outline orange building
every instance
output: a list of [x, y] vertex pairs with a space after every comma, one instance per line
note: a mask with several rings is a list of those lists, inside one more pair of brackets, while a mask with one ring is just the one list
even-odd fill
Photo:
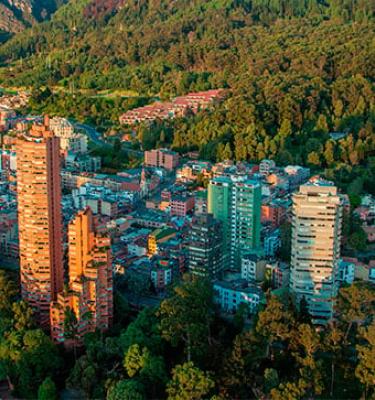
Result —
[[20, 134], [16, 141], [17, 163], [17, 181], [20, 263], [21, 286], [23, 299], [27, 301], [33, 309], [38, 323], [47, 328], [49, 324], [49, 309], [51, 301], [55, 300], [58, 292], [63, 288], [62, 223], [61, 212], [61, 191], [59, 138], [55, 137], [48, 127], [48, 117], [43, 125], [34, 124], [29, 132]]
[[84, 335], [97, 329], [104, 331], [111, 325], [113, 316], [113, 296], [110, 239], [99, 234], [95, 231], [92, 210], [88, 207], [79, 213], [69, 225], [68, 237], [69, 243], [69, 284], [65, 291], [58, 294], [57, 300], [51, 305], [50, 315], [51, 321], [51, 336], [57, 342], [64, 342], [66, 338], [66, 314], [69, 309], [74, 312], [76, 319], [76, 341], [81, 342]]

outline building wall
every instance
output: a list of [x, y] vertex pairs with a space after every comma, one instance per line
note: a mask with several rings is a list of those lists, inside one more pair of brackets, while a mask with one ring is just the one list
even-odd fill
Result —
[[61, 194], [59, 144], [59, 139], [50, 132], [47, 127], [34, 125], [29, 133], [18, 137], [16, 146], [17, 156], [17, 180], [20, 258], [20, 266], [22, 297], [33, 307], [36, 318], [42, 326], [49, 326], [49, 303], [56, 298], [58, 292], [62, 290], [63, 284], [62, 239]]
[[333, 317], [333, 306], [337, 291], [337, 283], [338, 265], [340, 254], [342, 212], [341, 200], [337, 193], [336, 187], [323, 183], [318, 182], [302, 186], [299, 192], [294, 194], [293, 201], [292, 249], [290, 287], [298, 305], [304, 296], [308, 304], [310, 313], [315, 323], [324, 324]]
[[60, 292], [58, 298], [52, 303], [50, 313], [52, 338], [59, 343], [65, 341], [65, 322], [67, 306], [74, 313], [77, 319], [78, 341], [81, 342], [85, 334], [97, 330], [104, 331], [111, 326], [113, 318], [113, 284], [110, 239], [99, 235], [95, 231], [92, 211], [88, 208], [83, 211], [79, 212], [75, 218], [69, 225], [69, 287], [64, 292]]
[[222, 222], [223, 226], [224, 246], [224, 250], [229, 263], [232, 267], [240, 269], [241, 255], [245, 252], [251, 250], [258, 251], [260, 248], [261, 208], [261, 187], [259, 183], [246, 180], [233, 181], [229, 178], [223, 177], [219, 177], [210, 181], [208, 188], [208, 212], [213, 214], [213, 216]]
[[212, 278], [220, 278], [223, 272], [224, 267], [223, 258], [223, 238], [222, 225], [219, 221], [214, 219], [210, 213], [205, 215], [201, 215], [194, 218], [192, 224], [190, 231], [190, 235], [188, 243], [189, 263], [189, 270], [192, 274]]

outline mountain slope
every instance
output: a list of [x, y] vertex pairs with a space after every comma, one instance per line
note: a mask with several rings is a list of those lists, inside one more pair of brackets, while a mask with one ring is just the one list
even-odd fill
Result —
[[[291, 43], [300, 41], [301, 46], [311, 33], [316, 40], [325, 42], [326, 36], [319, 37], [320, 31], [327, 35], [336, 25], [338, 30], [356, 20], [359, 29], [351, 35], [361, 48], [368, 46], [375, 12], [375, 3], [371, 0], [333, 0], [324, 2], [320, 0], [269, 0], [126, 0], [72, 0], [54, 14], [51, 21], [38, 24], [31, 29], [17, 35], [0, 48], [0, 58], [5, 66], [11, 66], [3, 76], [7, 83], [32, 85], [51, 84], [66, 84], [73, 79], [76, 86], [87, 88], [115, 88], [120, 87], [156, 93], [172, 75], [182, 74], [180, 79], [208, 81], [210, 77], [215, 76], [223, 80], [223, 75], [232, 73], [250, 57], [249, 49], [269, 34], [280, 35], [283, 40], [294, 37]], [[294, 29], [285, 37], [284, 31], [290, 26]], [[14, 62], [22, 58], [22, 64]]]
[[60, 5], [60, 0], [0, 0], [0, 32], [7, 33], [15, 33], [20, 32], [26, 28], [49, 17]]

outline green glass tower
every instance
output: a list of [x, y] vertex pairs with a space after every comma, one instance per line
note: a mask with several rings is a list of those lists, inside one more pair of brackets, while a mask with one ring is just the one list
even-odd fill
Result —
[[209, 182], [208, 189], [207, 211], [222, 223], [223, 241], [223, 258], [224, 268], [229, 267], [230, 257], [231, 227], [231, 210], [232, 182], [230, 178], [226, 177], [217, 177]]
[[215, 218], [221, 221], [223, 226], [224, 250], [226, 255], [225, 260], [228, 266], [235, 268], [239, 267], [241, 256], [246, 253], [251, 252], [258, 252], [260, 248], [261, 208], [261, 186], [259, 182], [247, 179], [235, 177], [218, 177], [211, 180], [208, 187], [208, 212], [214, 215]]

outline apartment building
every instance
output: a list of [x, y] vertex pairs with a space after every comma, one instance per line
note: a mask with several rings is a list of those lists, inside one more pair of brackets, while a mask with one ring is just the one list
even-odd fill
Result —
[[17, 185], [20, 259], [21, 290], [23, 299], [28, 302], [33, 309], [38, 323], [45, 327], [49, 327], [49, 310], [51, 301], [56, 300], [57, 294], [63, 289], [63, 267], [62, 236], [60, 161], [60, 141], [48, 127], [48, 117], [42, 125], [34, 124], [29, 132], [19, 135], [16, 142], [17, 162]]
[[299, 191], [293, 195], [292, 239], [290, 289], [298, 306], [303, 298], [307, 301], [309, 312], [315, 324], [325, 324], [334, 317], [334, 304], [338, 286], [338, 268], [340, 255], [342, 212], [342, 202], [335, 186], [329, 182], [318, 179], [301, 186]]
[[260, 247], [261, 209], [261, 186], [259, 182], [247, 179], [246, 177], [236, 177], [220, 176], [211, 180], [208, 186], [208, 210], [214, 217], [222, 222], [223, 226], [224, 245], [223, 246], [225, 254], [224, 259], [229, 262], [230, 266], [234, 268], [240, 269], [241, 256], [250, 251], [254, 252], [259, 251]]

